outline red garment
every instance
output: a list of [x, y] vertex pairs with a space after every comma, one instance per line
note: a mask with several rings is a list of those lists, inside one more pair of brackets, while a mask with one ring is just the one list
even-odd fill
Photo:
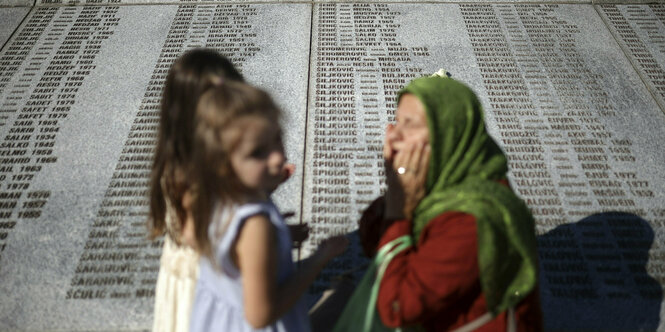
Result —
[[[388, 326], [393, 327], [420, 324], [428, 331], [448, 331], [462, 326], [487, 313], [486, 302], [480, 286], [477, 253], [477, 238], [475, 217], [467, 213], [455, 212], [445, 212], [430, 222], [423, 230], [416, 246], [410, 248], [397, 255], [388, 266], [381, 282], [377, 303], [377, 308], [382, 321]], [[537, 287], [534, 291], [515, 308], [517, 331], [542, 331], [542, 315]], [[393, 222], [381, 237], [377, 248], [390, 241], [411, 232], [411, 222], [407, 220]], [[476, 331], [506, 331], [507, 315], [504, 311]], [[361, 223], [381, 224], [380, 220], [367, 220], [378, 216], [372, 213], [364, 213]]]

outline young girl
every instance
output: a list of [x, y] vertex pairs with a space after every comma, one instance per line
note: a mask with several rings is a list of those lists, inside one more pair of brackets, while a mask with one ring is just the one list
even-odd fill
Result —
[[176, 60], [170, 70], [166, 80], [162, 99], [158, 137], [151, 177], [149, 227], [153, 238], [166, 234], [160, 264], [160, 268], [156, 289], [153, 331], [187, 331], [189, 327], [189, 320], [198, 272], [199, 255], [194, 249], [192, 216], [188, 208], [191, 200], [185, 175], [190, 155], [195, 109], [201, 94], [211, 85], [223, 81], [243, 81], [242, 77], [228, 60], [213, 50], [195, 49], [184, 54]]
[[348, 241], [343, 237], [334, 237], [324, 242], [309, 260], [297, 271], [291, 259], [291, 237], [282, 217], [268, 195], [282, 182], [285, 159], [279, 123], [279, 110], [265, 92], [241, 83], [225, 82], [204, 93], [196, 109], [194, 137], [192, 144], [192, 172], [187, 175], [192, 182], [192, 212], [195, 225], [195, 236], [202, 259], [191, 319], [191, 331], [248, 331], [259, 329], [274, 331], [309, 331], [309, 324], [306, 308], [299, 299], [326, 263], [344, 251]]

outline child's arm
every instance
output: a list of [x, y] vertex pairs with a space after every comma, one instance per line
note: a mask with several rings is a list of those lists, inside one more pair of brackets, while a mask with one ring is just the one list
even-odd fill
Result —
[[343, 237], [332, 238], [323, 243], [312, 257], [283, 284], [278, 285], [276, 279], [278, 258], [276, 254], [277, 242], [274, 227], [266, 217], [261, 215], [257, 215], [247, 219], [239, 234], [235, 245], [234, 256], [243, 278], [244, 306], [246, 319], [253, 328], [260, 328], [270, 325], [292, 308], [328, 261], [343, 252], [348, 244], [348, 240]]
[[191, 213], [188, 213], [187, 219], [186, 219], [181, 232], [181, 239], [184, 244], [198, 251], [199, 249], [197, 245], [196, 239], [195, 235], [194, 222], [193, 218], [191, 217]]
[[184, 244], [198, 251], [199, 250], [196, 239], [195, 230], [195, 225], [194, 218], [192, 212], [192, 205], [193, 197], [191, 191], [187, 190], [183, 195], [182, 202], [183, 207], [186, 213], [186, 218], [183, 225], [181, 232], [181, 239]]

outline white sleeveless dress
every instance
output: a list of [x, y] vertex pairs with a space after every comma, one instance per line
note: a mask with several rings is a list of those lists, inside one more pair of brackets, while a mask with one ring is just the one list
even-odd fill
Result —
[[245, 318], [243, 302], [242, 275], [231, 259], [230, 249], [246, 219], [257, 214], [265, 214], [275, 227], [278, 239], [278, 270], [277, 277], [278, 284], [283, 282], [296, 271], [291, 254], [291, 239], [289, 230], [282, 216], [272, 202], [268, 202], [246, 204], [234, 207], [214, 214], [209, 231], [213, 248], [214, 263], [204, 256], [200, 260], [199, 279], [197, 284], [190, 325], [192, 332], [207, 331], [272, 331], [276, 332], [289, 331], [310, 331], [310, 325], [304, 300], [300, 300], [294, 307], [272, 325], [260, 330], [253, 329], [247, 322]]
[[171, 206], [167, 203], [166, 227], [168, 233], [165, 237], [160, 262], [160, 267], [155, 292], [155, 304], [152, 330], [156, 332], [189, 332], [191, 310], [199, 271], [199, 254], [193, 249], [185, 245], [179, 245], [172, 239], [180, 237], [177, 225], [175, 225], [174, 211]]

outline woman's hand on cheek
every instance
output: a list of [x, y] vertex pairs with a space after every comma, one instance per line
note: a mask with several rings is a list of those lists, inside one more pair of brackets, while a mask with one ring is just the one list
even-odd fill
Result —
[[409, 160], [407, 169], [409, 170], [400, 178], [404, 187], [405, 195], [404, 214], [407, 219], [412, 219], [413, 212], [420, 202], [425, 197], [426, 191], [426, 180], [429, 167], [430, 156], [431, 148], [429, 144], [423, 143], [413, 149]]
[[399, 181], [397, 174], [394, 167], [394, 159], [397, 152], [393, 149], [392, 139], [394, 128], [394, 124], [388, 124], [386, 128], [386, 134], [383, 149], [384, 164], [387, 188], [385, 196], [385, 205], [383, 217], [387, 220], [394, 220], [403, 218], [402, 208], [404, 200], [404, 193]]
[[386, 137], [383, 148], [384, 165], [387, 184], [389, 190], [397, 186], [398, 184], [397, 175], [393, 169], [394, 159], [396, 152], [394, 149], [391, 134], [394, 129], [394, 125], [388, 124], [386, 131]]
[[386, 127], [386, 129], [385, 138], [383, 148], [383, 154], [384, 160], [392, 162], [393, 156], [392, 135], [393, 137], [394, 125], [389, 123]]
[[401, 219], [411, 219], [414, 210], [425, 195], [425, 184], [429, 163], [431, 147], [427, 143], [417, 143], [415, 144], [407, 144], [395, 154], [391, 164], [391, 169], [386, 171], [388, 189], [386, 195], [386, 218]]

